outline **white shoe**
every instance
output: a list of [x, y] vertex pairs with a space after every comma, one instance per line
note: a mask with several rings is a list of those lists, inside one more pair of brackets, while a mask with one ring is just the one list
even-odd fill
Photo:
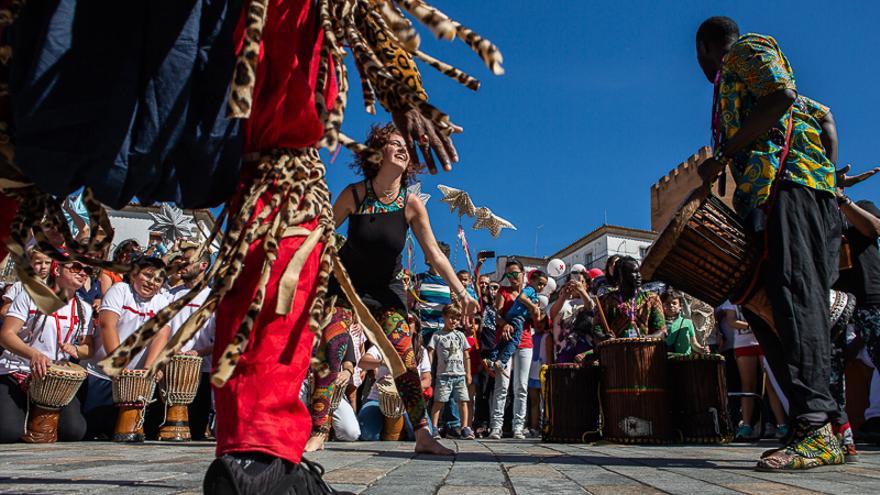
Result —
[[499, 440], [502, 438], [502, 434], [500, 429], [491, 429], [489, 434], [487, 438], [495, 440]]
[[521, 440], [526, 439], [526, 437], [523, 431], [521, 430], [515, 430], [513, 433], [513, 438], [516, 439]]

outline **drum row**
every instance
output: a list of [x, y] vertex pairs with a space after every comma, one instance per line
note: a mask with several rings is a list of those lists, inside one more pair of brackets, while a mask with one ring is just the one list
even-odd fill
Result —
[[726, 443], [732, 439], [733, 429], [729, 412], [723, 357], [719, 355], [668, 355], [664, 339], [611, 339], [598, 345], [599, 363], [592, 365], [562, 364], [545, 366], [542, 370], [542, 389], [544, 404], [543, 440], [550, 442], [587, 442], [601, 439], [621, 443]]
[[[50, 366], [44, 377], [31, 376], [28, 389], [30, 404], [29, 416], [23, 441], [31, 443], [48, 443], [57, 441], [57, 428], [61, 409], [70, 404], [87, 376], [86, 370], [77, 364], [65, 362]], [[187, 441], [191, 438], [188, 421], [188, 406], [195, 398], [201, 374], [202, 357], [181, 354], [173, 357], [166, 368], [162, 384], [162, 393], [166, 408], [166, 417], [159, 433], [159, 439], [169, 441]], [[112, 382], [113, 401], [118, 410], [113, 440], [119, 442], [141, 442], [145, 440], [143, 427], [146, 406], [153, 400], [156, 383], [146, 370], [123, 370]]]

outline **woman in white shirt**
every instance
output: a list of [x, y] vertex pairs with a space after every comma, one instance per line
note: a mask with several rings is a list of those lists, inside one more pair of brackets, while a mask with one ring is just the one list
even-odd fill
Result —
[[[56, 362], [89, 357], [93, 349], [93, 341], [91, 320], [92, 308], [76, 296], [76, 291], [83, 286], [88, 274], [84, 266], [74, 261], [57, 266], [54, 272], [54, 287], [68, 303], [53, 314], [48, 315], [41, 313], [26, 291], [19, 293], [10, 305], [5, 319], [0, 330], [0, 347], [6, 350], [0, 355], [0, 443], [17, 442], [24, 434], [28, 403], [28, 396], [24, 387], [29, 375], [44, 376], [51, 365]], [[61, 410], [58, 428], [58, 440], [63, 441], [78, 441], [84, 438], [86, 431], [86, 422], [82, 414], [79, 399], [75, 399]]]

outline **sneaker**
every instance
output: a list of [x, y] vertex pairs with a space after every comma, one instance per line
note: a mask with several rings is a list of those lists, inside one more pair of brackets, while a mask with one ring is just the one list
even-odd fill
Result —
[[209, 467], [203, 482], [203, 493], [210, 495], [255, 495], [267, 493], [302, 493], [328, 495], [346, 495], [352, 493], [336, 491], [323, 480], [324, 469], [318, 464], [303, 458], [300, 463], [294, 464], [262, 454], [242, 454], [240, 455], [225, 455], [216, 459]]
[[500, 429], [491, 429], [489, 433], [488, 438], [494, 440], [500, 440], [502, 437], [502, 433]]
[[741, 422], [736, 433], [733, 442], [748, 442], [754, 440], [754, 430], [752, 426]]
[[445, 432], [445, 438], [457, 439], [462, 437], [462, 428], [458, 426], [448, 427]]
[[464, 427], [461, 431], [461, 438], [464, 439], [469, 440], [473, 440], [475, 439], [475, 435], [473, 431], [470, 427]]
[[433, 439], [438, 440], [442, 439], [443, 438], [439, 431], [437, 430], [435, 430], [432, 436]]
[[777, 426], [770, 422], [765, 422], [763, 432], [762, 439], [781, 438], [777, 434], [778, 429]]
[[824, 466], [844, 464], [845, 460], [844, 453], [837, 438], [833, 433], [831, 425], [815, 426], [807, 424], [796, 425], [789, 442], [784, 448], [771, 453], [759, 461], [756, 466], [756, 470], [771, 472], [806, 470]]
[[514, 430], [512, 436], [515, 439], [522, 440], [527, 438], [522, 430]]
[[842, 444], [842, 448], [846, 464], [855, 463], [859, 462], [859, 453], [854, 443], [847, 444], [843, 445]]
[[526, 436], [529, 438], [538, 438], [541, 436], [540, 431], [539, 429], [533, 428], [529, 428], [526, 432]]
[[782, 424], [775, 427], [775, 438], [780, 440], [784, 440], [788, 436], [790, 432], [790, 427], [786, 424]]

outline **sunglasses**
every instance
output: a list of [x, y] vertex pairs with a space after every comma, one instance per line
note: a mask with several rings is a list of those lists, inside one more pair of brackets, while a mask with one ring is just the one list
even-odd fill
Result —
[[80, 263], [71, 263], [64, 265], [64, 268], [74, 274], [80, 274], [87, 270], [86, 266]]

